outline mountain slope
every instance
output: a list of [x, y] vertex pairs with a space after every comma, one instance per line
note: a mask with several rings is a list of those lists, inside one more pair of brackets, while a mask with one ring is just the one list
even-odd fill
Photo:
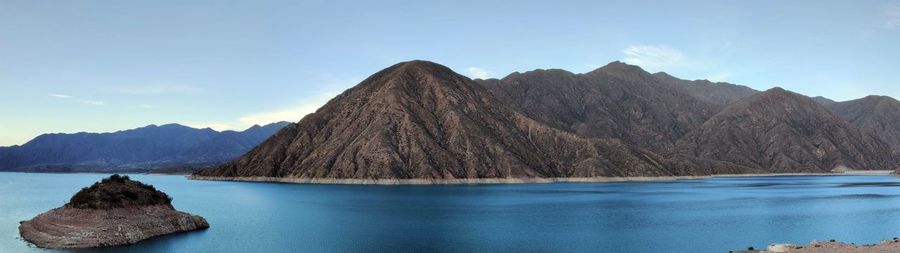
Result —
[[877, 137], [889, 144], [894, 152], [900, 151], [900, 102], [890, 97], [882, 96], [869, 96], [864, 98], [850, 101], [826, 104], [828, 109], [840, 116], [862, 131]]
[[175, 124], [158, 126], [152, 125], [140, 128], [109, 133], [44, 134], [20, 146], [0, 147], [0, 170], [9, 171], [44, 171], [49, 170], [90, 171], [140, 170], [160, 167], [192, 164], [197, 165], [221, 163], [241, 155], [288, 123], [280, 122], [261, 127], [256, 126], [243, 132], [228, 131], [224, 132], [217, 132], [211, 129], [197, 129]]
[[688, 155], [709, 159], [728, 161], [745, 166], [762, 169], [769, 172], [825, 172], [838, 168], [893, 170], [897, 165], [897, 160], [885, 143], [861, 132], [808, 97], [786, 91], [780, 88], [775, 88], [732, 104], [681, 140], [676, 149]]
[[829, 107], [833, 105], [838, 102], [822, 96], [815, 96], [817, 97], [812, 97], [813, 100], [818, 103], [824, 106]]
[[618, 138], [630, 144], [660, 152], [669, 152], [677, 140], [718, 112], [723, 106], [696, 98], [685, 92], [675, 84], [665, 82], [638, 67], [618, 62], [614, 62], [588, 73], [576, 74], [562, 70], [538, 70], [521, 73], [514, 73], [500, 80], [480, 80], [481, 84], [489, 88], [496, 97], [512, 106], [527, 116], [552, 127], [589, 137], [604, 138]]
[[652, 75], [662, 82], [671, 84], [679, 89], [692, 96], [703, 101], [724, 106], [742, 99], [759, 93], [760, 92], [745, 86], [722, 82], [713, 82], [706, 80], [685, 80], [674, 77], [664, 72], [659, 72]]
[[420, 179], [435, 181], [457, 179], [558, 177], [635, 176], [658, 176], [698, 173], [684, 163], [671, 163], [650, 152], [630, 147], [620, 141], [607, 139], [587, 139], [545, 126], [518, 113], [496, 99], [485, 88], [441, 65], [423, 61], [412, 61], [397, 64], [379, 72], [335, 98], [316, 112], [285, 128], [241, 158], [218, 168], [197, 172], [195, 177], [236, 178], [270, 177], [276, 178], [322, 180], [359, 179], [375, 180]]
[[213, 137], [179, 154], [182, 160], [188, 161], [192, 163], [202, 163], [205, 161], [212, 161], [225, 162], [236, 158], [244, 154], [281, 129], [290, 124], [289, 122], [278, 122], [263, 126], [255, 125], [241, 132], [233, 131], [224, 131], [217, 134]]

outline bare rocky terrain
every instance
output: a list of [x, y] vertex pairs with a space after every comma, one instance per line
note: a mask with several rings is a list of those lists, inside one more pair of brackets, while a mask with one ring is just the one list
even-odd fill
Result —
[[849, 122], [854, 126], [866, 133], [874, 136], [882, 140], [891, 145], [893, 152], [900, 151], [900, 102], [891, 97], [883, 96], [870, 96], [860, 99], [842, 102], [824, 103], [829, 109]]
[[[541, 178], [553, 181], [568, 178], [678, 177], [729, 174], [792, 173], [825, 173], [834, 170], [895, 170], [899, 162], [887, 141], [838, 115], [821, 104], [830, 101], [824, 98], [814, 99], [778, 88], [762, 92], [735, 84], [681, 80], [664, 73], [651, 74], [636, 66], [615, 62], [582, 75], [562, 70], [539, 70], [511, 74], [501, 79], [472, 80], [434, 63], [419, 60], [397, 64], [379, 72], [335, 98], [316, 112], [285, 128], [243, 156], [225, 165], [203, 170], [192, 175], [197, 179], [211, 179], [316, 183], [419, 183], [503, 181], [515, 182]], [[897, 124], [886, 119], [882, 124]]]
[[731, 251], [738, 253], [887, 253], [900, 252], [900, 239], [896, 238], [883, 241], [877, 244], [869, 245], [856, 245], [856, 244], [831, 241], [827, 242], [818, 242], [814, 241], [805, 245], [781, 244], [774, 244], [770, 245], [764, 250]]
[[576, 74], [562, 70], [538, 70], [521, 73], [514, 73], [498, 80], [483, 80], [479, 82], [487, 88], [500, 100], [510, 105], [523, 114], [549, 126], [588, 137], [621, 139], [627, 143], [657, 151], [668, 151], [674, 146], [677, 140], [695, 127], [700, 125], [720, 110], [723, 106], [696, 98], [680, 90], [677, 86], [666, 83], [636, 66], [615, 62], [585, 74]]
[[316, 112], [289, 126], [242, 157], [226, 165], [196, 173], [196, 178], [235, 177], [264, 177], [302, 179], [429, 179], [443, 180], [487, 178], [541, 178], [663, 176], [708, 174], [711, 168], [733, 173], [740, 172], [739, 166], [727, 165], [702, 167], [697, 164], [720, 163], [699, 159], [668, 159], [649, 151], [638, 148], [616, 139], [587, 138], [547, 126], [525, 116], [496, 99], [486, 88], [434, 62], [413, 61], [398, 64], [379, 72], [334, 99]]
[[828, 172], [836, 169], [875, 170], [893, 170], [898, 165], [897, 160], [890, 148], [885, 142], [863, 133], [848, 123], [808, 97], [778, 88], [774, 88], [734, 103], [713, 117], [680, 140], [676, 150], [688, 155], [710, 159], [728, 161], [741, 165], [776, 173], [807, 172]]
[[89, 187], [83, 189], [73, 196], [70, 202], [61, 207], [50, 210], [20, 224], [19, 229], [22, 238], [38, 247], [59, 249], [100, 247], [130, 244], [153, 237], [175, 233], [209, 228], [209, 224], [204, 218], [175, 210], [171, 203], [171, 198], [152, 186], [131, 180], [126, 176], [114, 175]]
[[715, 104], [724, 106], [730, 104], [739, 100], [759, 93], [760, 92], [749, 87], [725, 82], [714, 82], [707, 80], [686, 80], [680, 79], [663, 72], [659, 72], [652, 75], [660, 81], [669, 84], [686, 93], [700, 100]]

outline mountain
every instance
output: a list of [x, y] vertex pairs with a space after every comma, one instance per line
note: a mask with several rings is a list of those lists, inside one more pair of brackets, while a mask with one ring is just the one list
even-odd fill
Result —
[[815, 96], [817, 97], [812, 97], [813, 100], [818, 103], [824, 106], [829, 107], [832, 105], [836, 104], [837, 102], [828, 98], [820, 96]]
[[316, 112], [285, 128], [240, 158], [220, 167], [195, 173], [195, 178], [273, 178], [277, 180], [315, 182], [330, 182], [344, 180], [387, 180], [416, 179], [430, 182], [459, 179], [487, 179], [619, 176], [663, 176], [685, 174], [700, 174], [695, 164], [708, 161], [669, 161], [651, 152], [636, 148], [614, 139], [590, 139], [549, 127], [524, 116], [497, 99], [484, 87], [444, 66], [424, 61], [411, 61], [394, 65], [373, 75], [330, 101]]
[[552, 127], [564, 130], [588, 137], [621, 139], [627, 143], [660, 152], [670, 151], [677, 140], [721, 110], [724, 106], [693, 96], [685, 91], [687, 86], [680, 81], [668, 80], [651, 74], [638, 67], [620, 62], [614, 62], [595, 70], [584, 74], [576, 74], [562, 70], [538, 70], [521, 73], [514, 73], [502, 79], [480, 80], [496, 97], [527, 116]]
[[146, 170], [170, 166], [193, 165], [208, 165], [222, 163], [241, 155], [289, 123], [280, 122], [262, 126], [255, 126], [242, 132], [229, 131], [218, 132], [208, 128], [198, 129], [176, 124], [156, 125], [109, 133], [44, 134], [20, 146], [0, 147], [0, 171], [106, 171], [129, 170]]
[[900, 151], [900, 102], [890, 97], [884, 96], [869, 96], [864, 98], [850, 101], [825, 104], [831, 111], [840, 116], [865, 133], [875, 136], [889, 144], [894, 152]]
[[730, 105], [679, 141], [676, 150], [687, 155], [709, 159], [727, 161], [748, 167], [759, 168], [769, 172], [825, 172], [841, 168], [891, 170], [897, 167], [897, 160], [886, 143], [860, 131], [810, 98], [778, 88], [774, 88], [767, 91], [741, 100]]
[[214, 161], [225, 162], [236, 158], [244, 154], [263, 141], [284, 127], [290, 124], [289, 122], [278, 122], [263, 126], [255, 125], [241, 132], [233, 131], [224, 131], [180, 154], [180, 156], [186, 159], [196, 159], [195, 163], [200, 163], [203, 161]]
[[759, 93], [760, 92], [749, 87], [723, 82], [713, 82], [706, 80], [685, 80], [674, 77], [664, 72], [659, 72], [652, 75], [662, 82], [670, 84], [692, 96], [703, 101], [719, 105], [727, 105], [739, 100]]

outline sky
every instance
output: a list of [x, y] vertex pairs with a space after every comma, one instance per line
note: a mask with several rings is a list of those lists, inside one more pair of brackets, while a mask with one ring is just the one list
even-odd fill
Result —
[[638, 65], [651, 72], [664, 71], [682, 79], [706, 79], [747, 85], [760, 91], [776, 86], [812, 96], [825, 96], [842, 102], [872, 94], [900, 97], [900, 1], [725, 1], [466, 1], [387, 1], [166, 1], [86, 1], [0, 0], [0, 146], [19, 145], [42, 133], [107, 132], [155, 124], [178, 123], [196, 127], [242, 130], [248, 127], [283, 120], [295, 122], [370, 75], [397, 62], [419, 59], [434, 61], [472, 78], [501, 78], [511, 72], [558, 68], [582, 74], [616, 60]]

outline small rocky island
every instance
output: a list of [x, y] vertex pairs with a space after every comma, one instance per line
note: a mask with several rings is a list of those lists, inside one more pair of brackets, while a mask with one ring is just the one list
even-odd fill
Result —
[[116, 174], [81, 190], [71, 198], [69, 203], [41, 214], [30, 220], [21, 222], [19, 229], [22, 238], [38, 247], [59, 249], [68, 248], [90, 248], [131, 244], [150, 238], [174, 233], [205, 229], [210, 226], [203, 217], [175, 210], [171, 203], [171, 197], [149, 185]]

